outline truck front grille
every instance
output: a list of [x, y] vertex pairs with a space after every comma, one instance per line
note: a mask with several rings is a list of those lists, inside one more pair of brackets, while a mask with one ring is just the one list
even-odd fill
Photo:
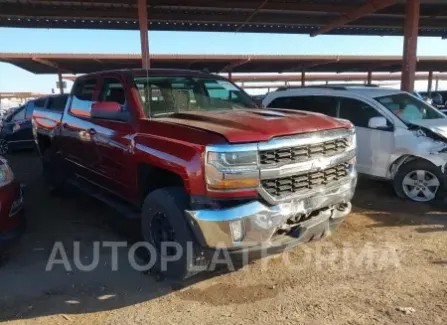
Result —
[[260, 151], [260, 161], [261, 165], [266, 165], [282, 163], [290, 163], [303, 161], [315, 158], [319, 156], [330, 156], [344, 151], [349, 145], [347, 138], [340, 138], [323, 142], [322, 143], [312, 144], [294, 147]]
[[320, 187], [328, 186], [339, 181], [348, 176], [350, 167], [349, 163], [344, 163], [328, 168], [324, 170], [286, 177], [273, 179], [263, 180], [262, 182], [262, 186], [272, 197], [280, 197], [307, 191], [316, 189]]

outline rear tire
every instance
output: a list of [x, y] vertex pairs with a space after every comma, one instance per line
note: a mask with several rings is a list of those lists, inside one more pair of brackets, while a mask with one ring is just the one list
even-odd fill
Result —
[[[176, 279], [184, 279], [193, 276], [201, 271], [193, 270], [194, 266], [201, 266], [205, 268], [207, 264], [207, 260], [203, 258], [200, 247], [197, 245], [190, 228], [186, 221], [185, 211], [188, 207], [188, 197], [183, 188], [175, 187], [170, 187], [152, 191], [146, 198], [143, 205], [142, 212], [141, 226], [143, 238], [155, 248], [156, 256], [156, 262], [152, 270], [158, 272], [169, 278]], [[167, 268], [163, 270], [161, 258], [171, 257], [179, 252], [175, 249], [166, 249], [166, 254], [162, 256], [161, 247], [161, 242], [173, 242], [178, 244], [181, 248], [182, 254], [178, 260], [166, 263]], [[187, 253], [188, 247], [192, 247], [192, 252]]]
[[2, 139], [0, 139], [0, 154], [3, 155], [8, 153], [9, 152], [9, 148], [8, 143], [6, 140]]
[[432, 202], [443, 198], [444, 188], [443, 174], [442, 174], [441, 170], [430, 162], [425, 160], [418, 159], [405, 164], [400, 168], [394, 178], [394, 188], [396, 193], [399, 197], [411, 200], [417, 202]]
[[42, 172], [45, 183], [50, 194], [59, 194], [63, 189], [66, 182], [66, 175], [63, 168], [59, 162], [55, 153], [53, 149], [47, 148], [44, 152], [42, 158]]

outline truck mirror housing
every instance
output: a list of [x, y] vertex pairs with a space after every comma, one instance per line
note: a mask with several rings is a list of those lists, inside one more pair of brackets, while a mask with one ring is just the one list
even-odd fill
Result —
[[130, 113], [127, 111], [123, 111], [120, 104], [116, 102], [109, 102], [103, 101], [101, 102], [97, 102], [92, 105], [91, 110], [91, 118], [105, 119], [110, 120], [129, 121], [130, 117]]
[[378, 129], [388, 128], [387, 122], [387, 120], [383, 117], [374, 117], [369, 119], [368, 126], [369, 128]]

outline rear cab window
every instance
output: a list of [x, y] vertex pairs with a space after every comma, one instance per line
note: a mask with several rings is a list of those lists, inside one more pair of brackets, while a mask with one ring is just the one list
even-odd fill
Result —
[[63, 112], [65, 108], [68, 97], [68, 95], [57, 95], [59, 96], [55, 96], [49, 97], [47, 105], [47, 109], [50, 110], [59, 112]]

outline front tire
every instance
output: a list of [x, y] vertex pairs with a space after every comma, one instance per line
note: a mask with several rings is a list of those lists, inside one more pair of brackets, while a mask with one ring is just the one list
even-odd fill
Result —
[[[195, 241], [191, 230], [186, 221], [185, 212], [189, 206], [188, 197], [183, 188], [177, 187], [170, 187], [152, 191], [146, 198], [143, 205], [142, 212], [141, 227], [144, 240], [155, 248], [156, 256], [156, 263], [154, 266], [155, 271], [159, 272], [168, 278], [179, 279], [184, 279], [192, 276], [198, 273], [197, 266], [206, 267], [206, 261], [198, 256], [203, 255]], [[167, 242], [172, 242], [178, 244], [181, 249], [181, 256], [175, 261], [170, 261], [164, 264], [168, 267], [164, 270], [162, 261], [163, 258], [169, 259], [174, 257], [178, 253], [177, 249], [170, 247], [162, 251], [162, 245]], [[188, 248], [193, 250], [187, 253]]]
[[401, 166], [394, 178], [394, 188], [396, 193], [399, 197], [408, 199], [417, 202], [433, 202], [434, 200], [441, 199], [444, 191], [443, 176], [441, 170], [430, 162], [428, 161], [418, 159], [420, 160], [415, 160]]

